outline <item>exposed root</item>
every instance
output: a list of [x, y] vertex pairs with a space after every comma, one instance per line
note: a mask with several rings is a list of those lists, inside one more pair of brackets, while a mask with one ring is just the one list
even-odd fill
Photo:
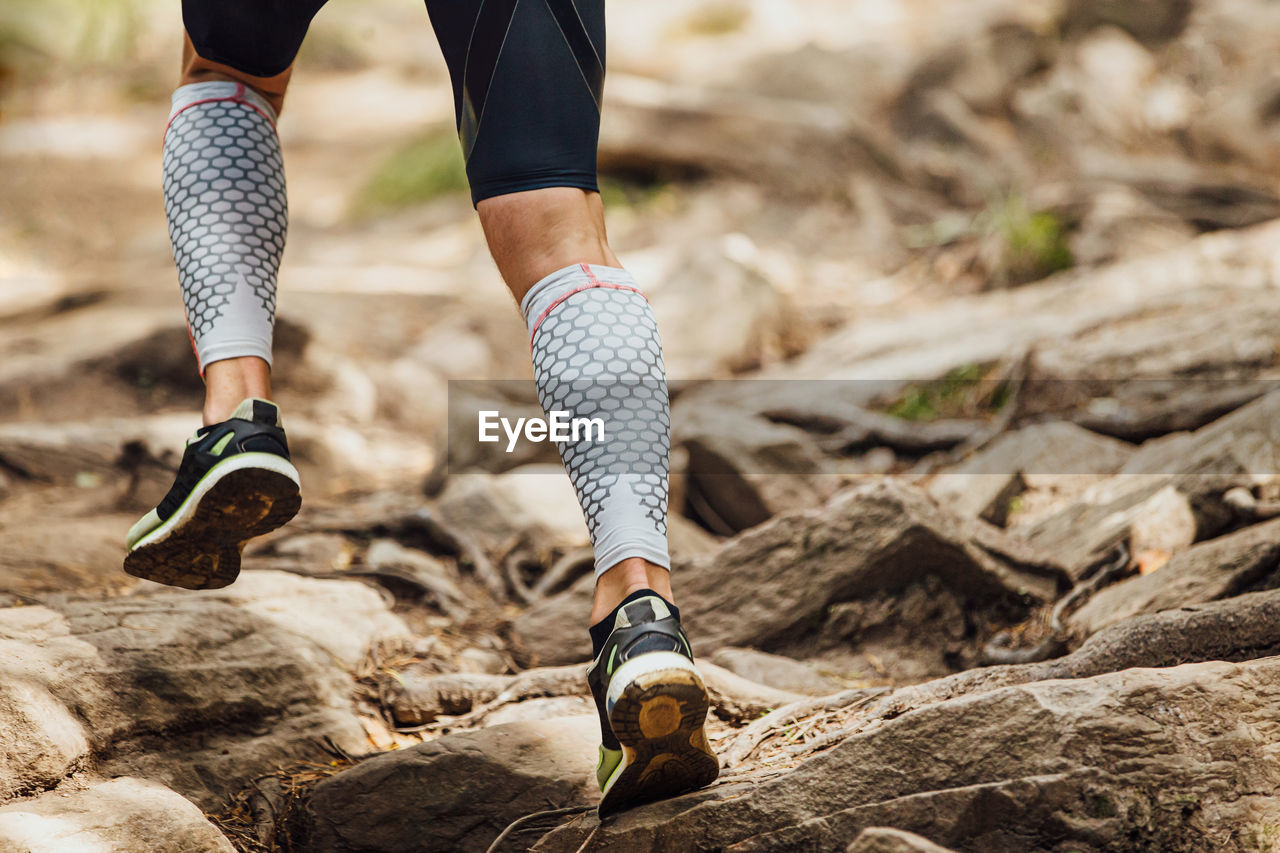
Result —
[[742, 763], [768, 738], [783, 731], [785, 727], [818, 714], [838, 709], [861, 705], [887, 692], [889, 688], [859, 688], [821, 697], [802, 699], [774, 710], [750, 724], [736, 737], [722, 754], [725, 765], [731, 767]]

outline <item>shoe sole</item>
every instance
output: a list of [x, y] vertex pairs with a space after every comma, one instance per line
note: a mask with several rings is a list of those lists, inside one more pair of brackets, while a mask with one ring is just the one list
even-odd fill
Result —
[[297, 472], [289, 462], [272, 454], [240, 454], [213, 466], [171, 518], [140, 540], [124, 559], [124, 572], [136, 577], [188, 589], [214, 589], [228, 586], [239, 575], [242, 547], [249, 540], [279, 528], [297, 515], [301, 504]]
[[[630, 677], [612, 705], [609, 715], [611, 726], [623, 749], [623, 758], [606, 785], [597, 813], [602, 817], [645, 803], [668, 798], [706, 786], [719, 776], [719, 764], [707, 741], [704, 727], [709, 701], [705, 686], [688, 660], [672, 652], [671, 657], [680, 659], [684, 665], [660, 666]], [[647, 663], [647, 655], [628, 663]], [[627, 675], [621, 668], [615, 677]]]

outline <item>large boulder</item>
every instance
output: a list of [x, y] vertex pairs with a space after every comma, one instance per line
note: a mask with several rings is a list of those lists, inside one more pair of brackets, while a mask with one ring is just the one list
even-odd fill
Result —
[[295, 635], [308, 639], [350, 669], [355, 669], [375, 640], [407, 636], [409, 630], [399, 617], [390, 612], [385, 601], [373, 588], [357, 582], [311, 579], [280, 571], [248, 570], [241, 573], [234, 584], [219, 590], [201, 591], [194, 595], [232, 604]]
[[588, 545], [587, 529], [571, 483], [559, 463], [538, 463], [519, 467], [500, 474], [473, 472], [451, 477], [437, 504], [439, 515], [445, 523], [465, 531], [494, 556], [500, 557], [521, 543], [534, 548], [541, 554], [562, 553]]
[[315, 853], [469, 853], [482, 853], [512, 821], [536, 811], [591, 803], [597, 797], [593, 772], [599, 738], [599, 720], [593, 715], [541, 721], [512, 723], [448, 735], [426, 743], [375, 757], [319, 783], [308, 802], [304, 816], [306, 848]]
[[0, 610], [0, 730], [5, 748], [0, 754], [0, 797], [49, 788], [72, 773], [92, 766], [112, 775], [135, 775], [162, 782], [205, 808], [215, 807], [257, 775], [297, 762], [326, 760], [325, 740], [354, 755], [368, 750], [369, 740], [351, 701], [355, 686], [348, 669], [373, 640], [407, 632], [370, 588], [355, 582], [245, 575], [230, 589], [201, 594], [166, 592], [100, 601], [70, 601], [53, 608], [27, 607]]
[[161, 785], [132, 777], [122, 777], [85, 786], [69, 783], [33, 798], [0, 807], [0, 853], [70, 853], [77, 851], [100, 853], [234, 853], [235, 848], [204, 816], [194, 804]]
[[549, 833], [533, 849], [543, 851], [718, 849], [737, 851], [829, 850], [844, 846], [869, 827], [891, 827], [918, 834], [946, 847], [995, 853], [1019, 853], [1031, 849], [1242, 851], [1250, 849], [1239, 828], [1273, 825], [1280, 819], [1280, 806], [1271, 794], [1280, 783], [1280, 762], [1269, 747], [1280, 734], [1274, 707], [1280, 700], [1280, 658], [1270, 657], [1243, 663], [1209, 662], [1164, 669], [1133, 669], [1080, 680], [1037, 682], [968, 695], [855, 727], [852, 735], [777, 779], [734, 785], [635, 810], [607, 823], [579, 822]]
[[[1025, 618], [1033, 608], [1055, 598], [1065, 576], [1052, 561], [982, 522], [959, 518], [936, 506], [922, 491], [887, 480], [851, 488], [818, 509], [784, 515], [736, 537], [712, 555], [675, 566], [682, 616], [699, 655], [727, 646], [746, 646], [805, 657], [824, 643], [834, 643], [852, 654], [875, 654], [896, 677], [914, 679], [948, 672], [975, 653], [974, 613], [982, 613], [985, 625], [1012, 624]], [[582, 582], [564, 594], [529, 608], [515, 623], [526, 647], [545, 665], [588, 659], [590, 649], [576, 623], [588, 611], [590, 587]]]

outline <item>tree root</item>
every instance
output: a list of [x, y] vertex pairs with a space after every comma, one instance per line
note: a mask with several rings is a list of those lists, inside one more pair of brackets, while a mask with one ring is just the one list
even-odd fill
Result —
[[723, 754], [725, 764], [730, 767], [740, 764], [747, 759], [764, 740], [791, 724], [814, 715], [845, 708], [867, 702], [887, 692], [888, 688], [857, 688], [823, 697], [805, 698], [776, 709], [750, 724], [737, 735]]
[[[474, 728], [482, 724], [487, 716], [502, 707], [537, 698], [587, 695], [586, 666], [577, 665], [533, 669], [513, 676], [460, 673], [421, 675], [412, 671], [392, 675], [379, 681], [378, 699], [395, 730], [404, 733], [427, 730], [440, 731]], [[697, 666], [706, 684], [714, 713], [723, 720], [739, 722], [755, 718], [772, 709], [794, 703], [800, 696], [753, 682], [713, 664], [701, 661]]]
[[803, 699], [800, 695], [753, 682], [717, 665], [702, 661], [697, 666], [707, 688], [714, 713], [721, 719], [732, 722], [741, 722], [759, 717], [760, 715]]
[[586, 691], [585, 668], [582, 664], [562, 667], [533, 669], [513, 676], [458, 673], [420, 677], [410, 672], [382, 682], [379, 699], [388, 710], [398, 732], [473, 728], [481, 724], [486, 716], [501, 707], [533, 698], [583, 695]]
[[1050, 636], [1034, 647], [1026, 648], [1012, 648], [1012, 634], [1008, 631], [1002, 631], [993, 636], [983, 647], [980, 665], [1012, 665], [1038, 662], [1062, 656], [1068, 649], [1068, 630], [1065, 624], [1066, 616], [1080, 607], [1098, 590], [1131, 573], [1130, 555], [1126, 546], [1120, 544], [1117, 548], [1117, 556], [1094, 571], [1092, 575], [1079, 583], [1056, 603], [1052, 610], [1050, 620]]

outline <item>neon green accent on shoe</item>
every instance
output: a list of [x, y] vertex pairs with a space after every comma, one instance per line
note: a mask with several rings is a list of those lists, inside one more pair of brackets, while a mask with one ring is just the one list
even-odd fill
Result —
[[217, 456], [221, 456], [223, 452], [234, 436], [234, 433], [229, 433], [216, 443], [209, 451], [211, 455]]
[[131, 550], [136, 543], [162, 523], [157, 511], [153, 509], [132, 526], [126, 537], [126, 547]]
[[618, 651], [618, 647], [616, 645], [612, 648], [606, 670], [606, 675], [612, 675]]
[[623, 759], [624, 753], [620, 750], [609, 749], [601, 745], [599, 749], [599, 756], [597, 768], [597, 780], [602, 792], [606, 787], [607, 783]]

